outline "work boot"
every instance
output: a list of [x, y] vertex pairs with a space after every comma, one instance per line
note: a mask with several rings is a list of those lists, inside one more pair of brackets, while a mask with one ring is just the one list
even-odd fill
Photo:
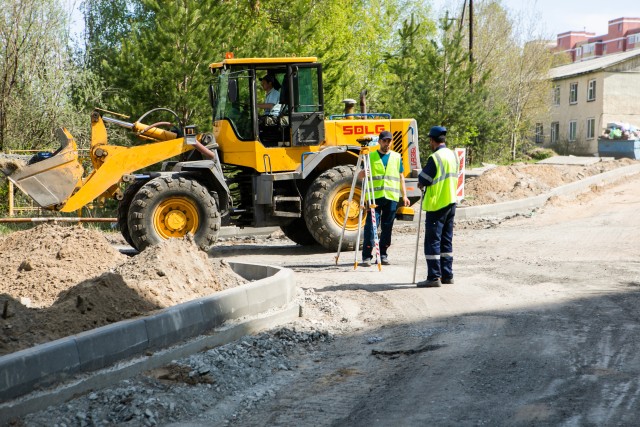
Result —
[[454, 284], [454, 280], [453, 277], [449, 277], [451, 278], [442, 278], [441, 283], [444, 284]]
[[371, 266], [372, 260], [372, 258], [365, 258], [367, 259], [363, 259], [362, 263], [359, 265], [366, 267], [367, 267]]
[[435, 279], [431, 280], [425, 280], [417, 283], [417, 287], [420, 288], [427, 288], [440, 287], [442, 283], [439, 277]]
[[382, 255], [381, 258], [381, 264], [384, 265], [389, 265], [390, 263], [387, 255]]

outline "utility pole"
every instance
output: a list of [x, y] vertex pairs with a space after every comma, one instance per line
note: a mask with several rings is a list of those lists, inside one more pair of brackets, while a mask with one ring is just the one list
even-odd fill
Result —
[[[469, 0], [469, 66], [473, 65], [473, 0]], [[463, 24], [465, 13], [467, 1], [464, 0], [462, 12], [459, 24], [459, 30], [461, 30]], [[474, 76], [470, 75], [469, 80], [470, 87], [472, 90], [473, 82], [473, 77]]]
[[[473, 64], [473, 0], [469, 0], [469, 63], [471, 67]], [[471, 73], [469, 80], [470, 87], [472, 90], [473, 82], [473, 76]]]

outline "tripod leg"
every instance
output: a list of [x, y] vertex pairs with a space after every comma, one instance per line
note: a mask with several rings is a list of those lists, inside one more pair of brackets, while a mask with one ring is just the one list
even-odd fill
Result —
[[373, 232], [374, 236], [374, 245], [376, 260], [378, 266], [378, 270], [381, 271], [381, 261], [379, 243], [379, 239], [377, 229], [377, 222], [375, 208], [376, 210], [375, 197], [375, 192], [373, 184], [373, 178], [371, 172], [371, 168], [369, 155], [367, 153], [366, 158], [365, 168], [367, 172], [366, 176], [367, 184], [365, 187], [368, 203], [369, 201], [371, 219]]
[[413, 279], [412, 283], [416, 284], [416, 274], [417, 264], [418, 250], [420, 237], [421, 223], [422, 203], [424, 199], [425, 193], [423, 189], [422, 194], [420, 201], [419, 208], [418, 222], [416, 240], [416, 245], [414, 257]]
[[358, 227], [356, 241], [356, 248], [354, 258], [354, 270], [357, 269], [357, 261], [359, 249], [360, 241], [362, 226], [362, 220], [363, 214], [365, 207], [364, 208], [365, 196], [364, 198], [365, 193], [367, 180], [363, 179], [361, 187], [361, 196], [359, 206]]
[[381, 260], [380, 253], [379, 240], [377, 230], [377, 223], [376, 216], [375, 207], [370, 208], [370, 213], [372, 221], [372, 225], [374, 236], [374, 252], [376, 257], [376, 261], [379, 271], [381, 270]]
[[337, 266], [339, 259], [341, 249], [349, 214], [350, 206], [352, 202], [355, 188], [357, 182], [358, 172], [363, 161], [362, 156], [359, 156], [357, 161], [356, 168], [352, 182], [349, 195], [346, 209], [345, 216], [342, 228], [337, 251], [335, 258], [335, 263]]

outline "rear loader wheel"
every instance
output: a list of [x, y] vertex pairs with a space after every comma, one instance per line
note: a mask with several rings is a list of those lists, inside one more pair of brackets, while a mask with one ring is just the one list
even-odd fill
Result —
[[144, 185], [146, 181], [136, 181], [128, 185], [123, 194], [123, 198], [118, 202], [117, 217], [117, 223], [120, 231], [126, 242], [130, 245], [134, 247], [134, 244], [129, 231], [128, 224], [129, 209], [133, 198], [140, 188]]
[[[361, 188], [357, 185], [354, 190], [354, 194], [350, 204], [348, 199], [352, 184], [355, 167], [351, 165], [341, 165], [328, 170], [319, 175], [309, 188], [305, 198], [304, 216], [308, 229], [318, 243], [330, 250], [337, 250], [348, 206], [348, 215], [341, 250], [355, 250], [358, 225], [358, 218]], [[362, 229], [364, 229], [365, 215], [362, 216]]]
[[281, 229], [287, 238], [288, 238], [297, 244], [304, 246], [308, 246], [317, 245], [318, 243], [308, 229], [305, 220], [302, 218], [297, 218], [288, 224], [280, 226]]
[[205, 251], [211, 248], [217, 239], [221, 224], [221, 220], [215, 199], [209, 193], [206, 188], [195, 180], [182, 177], [163, 176], [151, 180], [142, 186], [132, 199], [128, 217], [128, 227], [134, 247], [140, 251], [151, 245], [157, 244], [164, 240], [183, 237], [188, 233], [193, 234], [196, 244]]

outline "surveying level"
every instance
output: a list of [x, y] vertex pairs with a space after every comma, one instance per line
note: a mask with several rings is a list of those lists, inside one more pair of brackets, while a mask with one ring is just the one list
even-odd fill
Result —
[[374, 236], [374, 254], [376, 258], [376, 263], [380, 272], [381, 270], [381, 261], [376, 217], [375, 212], [376, 207], [374, 193], [373, 180], [371, 172], [370, 155], [370, 149], [369, 145], [374, 139], [370, 137], [356, 139], [360, 145], [360, 149], [347, 204], [341, 234], [335, 259], [338, 264], [343, 239], [349, 216], [349, 211], [353, 198], [359, 175], [363, 170], [364, 174], [364, 178], [361, 183], [361, 188], [358, 219], [358, 227], [356, 240], [354, 262], [354, 271], [358, 265], [358, 256], [362, 225], [363, 212], [365, 211], [365, 201], [369, 206]]
[[396, 219], [402, 221], [413, 221], [415, 213], [414, 209], [411, 207], [402, 206], [398, 206], [396, 213]]

